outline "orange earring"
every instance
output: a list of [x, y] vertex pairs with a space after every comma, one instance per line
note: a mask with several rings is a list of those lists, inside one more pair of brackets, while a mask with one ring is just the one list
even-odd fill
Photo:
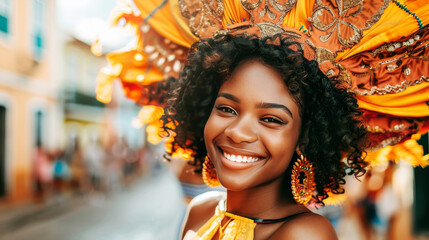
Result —
[[208, 156], [206, 156], [203, 165], [202, 172], [202, 176], [204, 183], [210, 187], [216, 187], [221, 185], [217, 177], [216, 171], [213, 164]]
[[315, 178], [314, 173], [314, 168], [311, 162], [309, 162], [303, 155], [298, 159], [293, 166], [292, 171], [291, 179], [291, 183], [292, 193], [295, 200], [298, 204], [307, 204], [310, 200], [313, 194], [316, 185], [314, 181]]

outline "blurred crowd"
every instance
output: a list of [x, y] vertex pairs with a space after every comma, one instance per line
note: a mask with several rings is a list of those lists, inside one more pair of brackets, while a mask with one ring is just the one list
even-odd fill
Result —
[[148, 144], [143, 147], [130, 147], [126, 138], [120, 138], [103, 145], [98, 138], [91, 139], [90, 143], [86, 145], [80, 144], [77, 138], [73, 138], [64, 149], [48, 151], [40, 144], [36, 147], [33, 162], [34, 201], [39, 202], [43, 202], [49, 197], [55, 195], [83, 195], [97, 193], [108, 194], [129, 186], [138, 177], [145, 173], [149, 173], [154, 169], [160, 166], [160, 162], [153, 156], [153, 152], [151, 148]]
[[338, 198], [338, 203], [331, 202], [330, 205], [314, 210], [328, 218], [334, 226], [340, 239], [357, 240], [379, 240], [412, 239], [413, 232], [412, 219], [413, 189], [413, 167], [405, 163], [396, 164], [392, 162], [387, 162], [373, 167], [362, 177], [358, 180], [352, 177], [347, 177], [345, 188], [346, 191], [344, 195]]

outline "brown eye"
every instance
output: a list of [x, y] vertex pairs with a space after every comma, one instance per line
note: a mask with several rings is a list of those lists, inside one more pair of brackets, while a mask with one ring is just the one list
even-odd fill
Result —
[[271, 117], [264, 117], [266, 118], [262, 118], [261, 121], [266, 123], [270, 123], [281, 124], [281, 125], [285, 123], [284, 122], [278, 119]]
[[230, 107], [226, 106], [216, 106], [216, 109], [222, 112], [230, 114], [236, 115], [236, 111]]

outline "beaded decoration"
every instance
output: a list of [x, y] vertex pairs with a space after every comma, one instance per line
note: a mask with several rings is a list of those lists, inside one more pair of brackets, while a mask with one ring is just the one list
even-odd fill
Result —
[[313, 194], [316, 185], [314, 179], [315, 179], [314, 175], [314, 168], [311, 162], [309, 162], [302, 154], [298, 159], [293, 166], [292, 170], [291, 181], [292, 194], [296, 202], [300, 204], [307, 204], [310, 200]]
[[206, 156], [203, 164], [202, 173], [202, 177], [205, 184], [210, 187], [216, 187], [221, 185], [217, 177], [216, 172], [216, 171], [213, 164], [208, 156]]
[[403, 10], [414, 17], [416, 20], [418, 24], [420, 29], [424, 28], [423, 27], [422, 21], [421, 20], [415, 13], [411, 11], [405, 6], [396, 0], [391, 1], [396, 4], [399, 8]]

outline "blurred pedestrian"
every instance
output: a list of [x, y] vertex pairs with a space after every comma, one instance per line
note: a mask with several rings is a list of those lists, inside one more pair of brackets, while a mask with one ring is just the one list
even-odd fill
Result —
[[116, 137], [112, 137], [109, 142], [109, 143], [106, 147], [105, 151], [107, 155], [105, 163], [105, 179], [107, 191], [116, 191], [121, 188], [122, 168], [122, 159], [125, 153], [120, 142], [121, 140], [118, 141]]
[[54, 192], [57, 194], [63, 194], [65, 182], [70, 178], [70, 170], [69, 166], [65, 160], [64, 156], [65, 156], [63, 151], [59, 150], [54, 153], [53, 172], [53, 182]]
[[33, 160], [33, 174], [34, 178], [35, 196], [35, 200], [38, 202], [44, 202], [46, 198], [47, 193], [51, 187], [52, 179], [52, 164], [46, 151], [40, 142], [39, 144], [38, 142], [35, 152]]
[[69, 151], [67, 159], [69, 163], [70, 169], [70, 183], [72, 190], [76, 192], [77, 194], [81, 194], [87, 192], [88, 188], [87, 173], [84, 162], [81, 149], [77, 138], [74, 138], [70, 143], [68, 147]]
[[86, 168], [89, 175], [89, 178], [91, 189], [97, 191], [102, 191], [102, 183], [104, 168], [104, 163], [106, 155], [98, 139], [99, 138], [92, 138], [90, 143], [85, 149], [83, 155]]

